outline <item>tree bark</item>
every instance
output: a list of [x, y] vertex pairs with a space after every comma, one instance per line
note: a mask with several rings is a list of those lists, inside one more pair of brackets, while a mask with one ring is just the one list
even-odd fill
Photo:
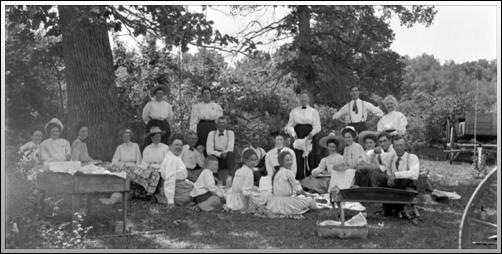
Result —
[[315, 73], [313, 67], [311, 41], [310, 14], [310, 7], [305, 5], [301, 5], [297, 7], [299, 24], [299, 34], [298, 38], [299, 50], [299, 63], [300, 67], [297, 71], [296, 76], [301, 89], [309, 91], [310, 97], [310, 105], [314, 105], [314, 91]]
[[[90, 157], [105, 161], [110, 161], [118, 143], [117, 135], [122, 124], [117, 91], [115, 84], [112, 53], [106, 26], [97, 22], [90, 22], [89, 17], [97, 14], [91, 11], [92, 6], [63, 6], [58, 6], [62, 34], [62, 38], [65, 67], [65, 76], [67, 85], [68, 107], [68, 121], [64, 124], [70, 144], [77, 136], [76, 125], [80, 122], [87, 122], [89, 129], [88, 146]], [[103, 7], [95, 7], [101, 12]]]

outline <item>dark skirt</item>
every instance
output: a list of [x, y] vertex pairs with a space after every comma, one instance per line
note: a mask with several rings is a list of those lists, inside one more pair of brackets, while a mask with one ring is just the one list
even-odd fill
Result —
[[[314, 135], [312, 139], [312, 150], [307, 158], [308, 162], [309, 170], [305, 167], [305, 161], [303, 157], [302, 158], [303, 151], [299, 150], [293, 148], [296, 158], [297, 166], [297, 170], [296, 179], [301, 180], [311, 175], [311, 171], [316, 168], [318, 164], [316, 155], [319, 148], [318, 147], [317, 135]], [[297, 124], [294, 128], [298, 139], [306, 138], [313, 129], [312, 125], [305, 125]]]
[[[168, 145], [168, 139], [171, 135], [170, 126], [169, 122], [166, 120], [162, 121], [153, 119], [147, 123], [146, 132], [148, 134], [153, 126], [157, 126], [163, 131], [166, 133], [162, 135], [161, 139], [161, 143]], [[148, 136], [145, 138], [143, 150], [145, 148], [152, 143], [151, 137], [149, 136]]]
[[357, 132], [360, 133], [363, 131], [367, 130], [366, 122], [360, 122], [356, 123], [349, 123], [348, 126], [350, 126], [354, 127]]
[[[198, 140], [196, 147], [200, 145], [206, 147], [208, 134], [212, 131], [217, 130], [217, 129], [215, 121], [211, 120], [200, 120], [197, 126], [197, 130]], [[206, 150], [204, 150], [204, 155], [207, 156]]]

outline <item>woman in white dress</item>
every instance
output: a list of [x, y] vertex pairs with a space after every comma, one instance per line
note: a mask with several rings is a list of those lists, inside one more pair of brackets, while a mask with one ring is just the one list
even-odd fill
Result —
[[226, 205], [230, 210], [237, 211], [247, 211], [249, 207], [249, 202], [253, 189], [255, 189], [254, 184], [254, 177], [252, 168], [254, 168], [258, 162], [258, 158], [255, 151], [249, 149], [244, 152], [242, 157], [244, 163], [242, 167], [237, 170], [233, 179], [232, 186], [229, 190], [226, 195]]
[[384, 131], [391, 133], [391, 135], [404, 135], [406, 132], [406, 128], [408, 123], [406, 118], [404, 114], [395, 110], [398, 106], [396, 98], [391, 95], [387, 95], [384, 100], [384, 103], [388, 113], [382, 117], [379, 121], [377, 125], [377, 131], [381, 132]]
[[351, 187], [354, 183], [354, 177], [358, 168], [358, 161], [366, 161], [367, 156], [362, 146], [355, 142], [355, 140], [358, 134], [354, 127], [348, 126], [342, 129], [342, 134], [344, 138], [346, 145], [344, 149], [343, 159], [343, 163], [338, 165], [334, 165], [334, 170], [338, 172], [338, 176], [334, 184], [340, 189], [346, 189]]
[[46, 124], [45, 129], [48, 134], [49, 134], [50, 138], [42, 142], [40, 146], [41, 152], [42, 162], [46, 163], [51, 162], [56, 162], [69, 161], [71, 158], [71, 147], [69, 142], [65, 139], [59, 138], [60, 134], [63, 129], [63, 124], [56, 118], [54, 118]]
[[[293, 156], [288, 152], [281, 152], [279, 155], [279, 162], [281, 167], [276, 171], [272, 177], [272, 193], [269, 197], [266, 207], [272, 214], [291, 215], [297, 215], [302, 214], [311, 209], [316, 209], [316, 205], [314, 199], [308, 194], [304, 192], [299, 182], [295, 178], [295, 176], [290, 169], [293, 164]], [[302, 197], [292, 196], [295, 194], [301, 194], [307, 197]]]
[[144, 149], [143, 154], [143, 158], [141, 166], [145, 168], [148, 167], [160, 168], [162, 162], [165, 156], [169, 151], [169, 147], [161, 142], [161, 138], [164, 133], [159, 127], [155, 126], [150, 129], [150, 131], [148, 134], [151, 138], [153, 143], [149, 145]]
[[140, 150], [139, 145], [136, 143], [131, 142], [132, 132], [130, 129], [126, 129], [119, 134], [122, 139], [123, 143], [118, 146], [112, 159], [112, 163], [119, 166], [127, 165], [128, 166], [137, 166], [141, 165], [142, 158]]
[[[319, 142], [320, 146], [328, 150], [329, 154], [328, 156], [322, 159], [318, 167], [312, 171], [312, 175], [309, 177], [301, 181], [301, 183], [305, 188], [313, 190], [321, 194], [329, 193], [335, 185], [336, 180], [340, 178], [340, 174], [344, 173], [339, 171], [334, 171], [334, 166], [339, 165], [343, 163], [343, 156], [337, 152], [346, 145], [343, 138], [334, 134], [335, 133], [331, 133], [327, 136], [322, 138]], [[321, 176], [331, 176], [329, 177], [319, 177]]]

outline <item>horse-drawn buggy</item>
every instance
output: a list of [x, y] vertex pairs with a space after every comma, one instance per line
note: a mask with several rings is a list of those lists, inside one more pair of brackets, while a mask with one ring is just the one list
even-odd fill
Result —
[[446, 159], [450, 161], [451, 165], [460, 153], [471, 152], [477, 154], [478, 162], [480, 162], [483, 155], [483, 153], [496, 153], [497, 143], [497, 114], [493, 113], [483, 114], [467, 113], [463, 115], [455, 117], [452, 121], [447, 119], [446, 128], [446, 140], [445, 147]]

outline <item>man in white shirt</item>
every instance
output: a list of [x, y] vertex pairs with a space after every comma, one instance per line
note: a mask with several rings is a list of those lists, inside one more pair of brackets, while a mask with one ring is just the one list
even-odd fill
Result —
[[202, 171], [204, 164], [205, 157], [204, 156], [204, 147], [200, 145], [197, 149], [195, 147], [198, 141], [198, 136], [196, 132], [192, 130], [190, 130], [187, 135], [187, 144], [183, 146], [183, 149], [180, 156], [183, 162], [187, 169], [188, 173], [188, 179], [193, 182], [195, 182]]
[[[230, 130], [226, 130], [227, 124], [226, 117], [222, 116], [217, 119], [217, 130], [210, 132], [207, 138], [207, 142], [206, 147], [208, 155], [213, 155], [217, 157], [219, 162], [220, 167], [218, 171], [218, 176], [221, 181], [227, 181], [233, 177], [235, 170], [235, 166], [234, 143], [235, 139], [234, 136], [234, 132]], [[221, 169], [227, 169], [227, 172]]]
[[[393, 145], [395, 153], [382, 159], [383, 165], [380, 167], [381, 171], [373, 171], [370, 175], [371, 182], [380, 187], [385, 187], [403, 189], [416, 189], [414, 181], [418, 179], [419, 173], [419, 160], [417, 156], [406, 152], [406, 144], [404, 138], [398, 135], [393, 138]], [[401, 212], [404, 206], [402, 205], [397, 205], [385, 204], [384, 209], [385, 215], [388, 216], [396, 215]]]
[[368, 156], [368, 162], [361, 161], [358, 168], [360, 172], [357, 177], [359, 178], [358, 181], [359, 184], [355, 183], [360, 187], [368, 187], [368, 185], [372, 187], [378, 187], [379, 184], [375, 181], [380, 178], [372, 177], [371, 176], [375, 170], [377, 175], [379, 173], [384, 174], [386, 165], [390, 163], [386, 161], [391, 158], [395, 153], [394, 149], [391, 143], [392, 138], [390, 133], [383, 132], [378, 135], [378, 144], [379, 146], [374, 149], [367, 152]]
[[[352, 86], [350, 89], [350, 93], [352, 100], [344, 106], [336, 113], [334, 114], [333, 119], [345, 124], [347, 124], [354, 127], [358, 133], [367, 130], [369, 126], [377, 122], [384, 115], [382, 111], [377, 107], [370, 103], [359, 99], [359, 94], [360, 94], [358, 86]], [[368, 113], [374, 114], [371, 120], [367, 121]], [[348, 123], [341, 118], [348, 115]]]
[[257, 164], [255, 169], [253, 169], [254, 181], [255, 185], [258, 186], [259, 181], [261, 177], [265, 174], [266, 174], [265, 167], [265, 160], [266, 152], [263, 148], [259, 147], [260, 140], [260, 136], [256, 133], [250, 137], [250, 145], [243, 150], [241, 156], [241, 161], [244, 162], [243, 156], [245, 151], [249, 150], [253, 150], [256, 154], [258, 158], [258, 164]]
[[275, 148], [274, 148], [267, 152], [265, 159], [265, 164], [267, 175], [271, 177], [275, 171], [275, 170], [279, 168], [279, 165], [278, 156], [281, 152], [286, 151], [290, 152], [293, 157], [293, 164], [291, 170], [295, 175], [297, 171], [296, 158], [295, 152], [291, 149], [284, 146], [284, 137], [288, 135], [281, 133], [272, 133], [275, 137]]

